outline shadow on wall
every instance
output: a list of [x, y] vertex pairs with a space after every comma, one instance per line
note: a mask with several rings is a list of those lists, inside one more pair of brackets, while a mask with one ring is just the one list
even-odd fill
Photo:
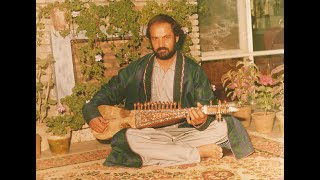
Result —
[[235, 58], [231, 59], [226, 59], [220, 60], [208, 61], [202, 62], [202, 64], [201, 65], [208, 77], [211, 84], [215, 85], [216, 90], [214, 91], [214, 95], [219, 99], [223, 101], [225, 100], [229, 102], [231, 100], [228, 96], [227, 98], [227, 94], [224, 90], [221, 79], [222, 75], [232, 69], [236, 69], [236, 65], [237, 61], [242, 60], [242, 58]]

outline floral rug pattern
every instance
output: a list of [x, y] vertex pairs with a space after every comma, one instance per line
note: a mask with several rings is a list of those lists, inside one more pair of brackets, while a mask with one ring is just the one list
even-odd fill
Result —
[[215, 160], [210, 158], [204, 159], [200, 163], [167, 167], [151, 166], [140, 168], [112, 167], [107, 167], [102, 164], [110, 150], [99, 150], [99, 151], [76, 154], [68, 156], [37, 160], [37, 165], [36, 178], [40, 180], [45, 179], [55, 180], [60, 179], [84, 179], [88, 180], [93, 179], [110, 179], [114, 180], [119, 179], [172, 179], [220, 179], [283, 179], [284, 173], [284, 160], [283, 143], [278, 142], [252, 135], [250, 137], [256, 151], [248, 157], [238, 160], [237, 160], [231, 155], [226, 156], [219, 160]]
[[54, 158], [38, 159], [36, 161], [36, 170], [48, 169], [51, 168], [69, 165], [81, 163], [91, 161], [102, 159], [105, 159], [109, 153], [110, 153], [111, 149], [105, 149], [101, 150], [96, 150], [94, 151], [81, 153], [77, 154], [73, 154], [62, 156], [52, 157]]

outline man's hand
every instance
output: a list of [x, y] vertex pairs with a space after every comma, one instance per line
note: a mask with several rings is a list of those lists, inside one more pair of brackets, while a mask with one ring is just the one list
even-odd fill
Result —
[[194, 126], [200, 124], [204, 123], [207, 119], [207, 115], [202, 112], [201, 110], [202, 104], [201, 105], [198, 101], [197, 106], [198, 107], [195, 111], [195, 109], [191, 109], [188, 114], [186, 119], [187, 119], [188, 124], [190, 124]]
[[105, 119], [102, 117], [95, 117], [97, 118], [92, 118], [94, 119], [90, 120], [89, 124], [90, 128], [99, 133], [101, 133], [108, 127], [109, 121]]

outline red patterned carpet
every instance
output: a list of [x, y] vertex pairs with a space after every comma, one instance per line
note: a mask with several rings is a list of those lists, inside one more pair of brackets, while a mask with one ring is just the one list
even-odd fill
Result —
[[36, 162], [36, 179], [43, 179], [106, 179], [174, 179], [237, 179], [283, 179], [284, 173], [284, 143], [251, 134], [250, 137], [256, 152], [247, 157], [240, 160], [237, 160], [231, 155], [226, 156], [219, 160], [215, 160], [210, 158], [206, 159], [199, 163], [193, 164], [167, 167], [151, 166], [140, 168], [110, 167], [103, 166], [102, 164], [110, 150], [100, 150], [50, 158], [44, 159], [38, 159]]

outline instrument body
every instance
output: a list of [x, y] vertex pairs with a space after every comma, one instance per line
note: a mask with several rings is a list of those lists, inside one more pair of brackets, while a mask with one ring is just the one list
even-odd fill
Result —
[[[188, 108], [181, 108], [180, 104], [167, 103], [156, 103], [150, 103], [138, 104], [140, 103], [134, 105], [134, 110], [127, 110], [118, 107], [106, 105], [102, 105], [98, 107], [100, 113], [103, 118], [109, 120], [109, 124], [103, 133], [99, 133], [91, 129], [92, 132], [95, 137], [102, 140], [109, 139], [117, 132], [123, 128], [135, 128], [142, 129], [140, 128], [160, 127], [178, 123], [183, 119], [186, 118], [190, 109], [197, 109], [196, 107]], [[210, 115], [216, 115], [216, 120], [221, 120], [222, 116], [220, 115], [238, 111], [236, 107], [229, 106], [225, 103], [223, 104], [219, 101], [218, 105], [212, 105], [211, 101], [209, 106], [205, 105], [201, 107], [201, 111], [205, 114]]]

